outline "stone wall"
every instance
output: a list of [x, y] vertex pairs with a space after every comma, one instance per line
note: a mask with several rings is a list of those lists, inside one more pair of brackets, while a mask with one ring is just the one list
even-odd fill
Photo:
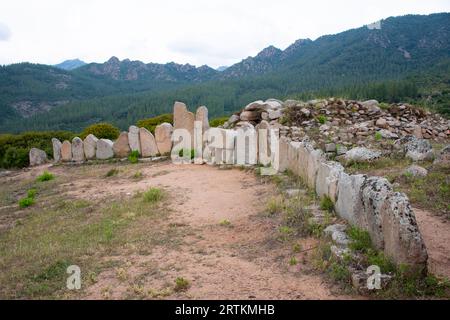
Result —
[[62, 142], [55, 138], [52, 139], [54, 159], [55, 163], [63, 162], [68, 163], [82, 163], [89, 160], [106, 160], [114, 158], [122, 159], [128, 157], [132, 151], [138, 151], [141, 158], [150, 158], [169, 154], [172, 147], [171, 137], [173, 129], [172, 125], [168, 123], [163, 123], [156, 128], [155, 132], [155, 136], [145, 128], [130, 127], [128, 132], [122, 132], [116, 141], [112, 141], [107, 139], [99, 139], [91, 134], [83, 140], [76, 136], [72, 141], [66, 141]]

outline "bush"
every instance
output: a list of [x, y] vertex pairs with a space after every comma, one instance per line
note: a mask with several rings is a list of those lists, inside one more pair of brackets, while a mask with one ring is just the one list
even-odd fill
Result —
[[229, 118], [227, 117], [219, 117], [221, 118], [217, 118], [210, 120], [209, 125], [210, 123], [210, 127], [217, 127], [221, 126], [227, 121], [228, 121]]
[[53, 149], [51, 139], [53, 138], [57, 138], [62, 141], [67, 140], [71, 141], [74, 137], [74, 133], [63, 131], [49, 131], [45, 132], [28, 132], [16, 135], [8, 134], [0, 135], [0, 167], [5, 168], [21, 168], [29, 166], [29, 150], [34, 147], [43, 150], [51, 157], [53, 156]]
[[35, 203], [34, 198], [28, 197], [24, 198], [23, 198], [19, 200], [19, 204], [20, 208], [26, 208], [34, 204]]
[[162, 114], [162, 115], [152, 118], [147, 119], [139, 120], [136, 125], [139, 127], [141, 127], [145, 128], [154, 134], [157, 126], [163, 123], [169, 123], [173, 124], [173, 114]]
[[84, 129], [80, 136], [81, 139], [85, 139], [89, 134], [93, 134], [95, 136], [99, 139], [108, 139], [113, 140], [117, 139], [120, 134], [120, 130], [116, 127], [108, 123], [99, 123], [90, 126]]
[[48, 172], [49, 171], [44, 171], [44, 173], [42, 175], [38, 176], [37, 181], [38, 182], [44, 182], [49, 181], [54, 179], [54, 175]]
[[133, 150], [135, 151], [132, 151], [130, 155], [128, 157], [128, 161], [129, 159], [130, 163], [134, 164], [138, 163], [140, 155], [138, 151], [137, 150]]

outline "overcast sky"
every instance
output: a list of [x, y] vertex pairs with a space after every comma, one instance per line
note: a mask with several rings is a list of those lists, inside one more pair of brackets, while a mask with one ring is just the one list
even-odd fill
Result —
[[0, 65], [26, 61], [49, 64], [55, 64], [67, 59], [79, 58], [87, 62], [102, 62], [114, 55], [119, 58], [164, 63], [172, 61], [197, 65], [207, 64], [213, 67], [233, 64], [249, 56], [253, 56], [270, 44], [283, 49], [299, 38], [315, 39], [321, 35], [332, 34], [358, 27], [391, 16], [410, 14], [426, 14], [438, 12], [450, 12], [450, 0], [349, 0], [345, 1], [321, 0], [304, 1], [294, 0], [101, 0], [1, 0], [0, 11]]

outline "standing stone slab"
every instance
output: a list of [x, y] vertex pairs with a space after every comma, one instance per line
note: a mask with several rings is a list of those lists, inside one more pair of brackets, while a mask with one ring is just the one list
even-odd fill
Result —
[[154, 137], [152, 133], [145, 128], [140, 128], [139, 131], [140, 144], [141, 144], [140, 148], [142, 157], [148, 158], [149, 157], [154, 157], [158, 155], [159, 153], [157, 145]]
[[96, 148], [98, 140], [94, 135], [90, 134], [85, 138], [85, 139], [83, 143], [84, 147], [84, 153], [87, 160], [92, 160], [96, 158]]
[[261, 123], [256, 126], [256, 130], [258, 134], [258, 154], [259, 164], [265, 166], [269, 165], [271, 161], [270, 142], [270, 135], [269, 131], [270, 127], [269, 123], [267, 121], [263, 120]]
[[115, 157], [120, 158], [124, 158], [128, 157], [131, 152], [131, 149], [129, 143], [129, 136], [128, 132], [122, 132], [114, 143], [113, 146], [113, 150]]
[[240, 165], [244, 165], [248, 164], [253, 165], [257, 164], [257, 149], [258, 151], [257, 143], [257, 133], [253, 125], [249, 124], [244, 127], [240, 128], [239, 127], [236, 131], [235, 156], [236, 154], [236, 164]]
[[316, 179], [318, 170], [321, 163], [326, 161], [325, 156], [322, 150], [318, 149], [311, 151], [308, 150], [307, 161], [307, 167], [306, 171], [307, 177], [306, 182], [307, 180], [307, 184], [310, 188], [315, 190]]
[[172, 142], [171, 135], [172, 137], [173, 128], [171, 124], [169, 123], [164, 123], [156, 127], [155, 132], [155, 138], [158, 150], [161, 155], [169, 154], [171, 152], [172, 146]]
[[365, 219], [362, 219], [363, 206], [362, 199], [362, 186], [368, 176], [363, 175], [349, 175], [345, 173], [341, 173], [338, 183], [338, 198], [335, 207], [336, 213], [351, 224], [363, 229], [367, 229], [368, 227], [365, 223]]
[[279, 157], [278, 163], [275, 168], [279, 172], [283, 172], [287, 170], [288, 168], [288, 152], [289, 142], [287, 138], [285, 137], [281, 137], [279, 143], [278, 153]]
[[204, 106], [202, 106], [198, 108], [196, 112], [196, 119], [194, 120], [201, 122], [202, 124], [202, 128], [203, 134], [210, 128], [208, 114], [208, 109]]
[[382, 227], [384, 239], [384, 253], [389, 257], [398, 265], [402, 264], [407, 265], [418, 271], [425, 270], [428, 257], [426, 248], [422, 237], [418, 228], [414, 213], [411, 208], [409, 201], [405, 194], [399, 193], [394, 193], [386, 199], [382, 208]]
[[105, 160], [110, 159], [114, 157], [113, 147], [113, 143], [111, 140], [105, 139], [99, 139], [97, 143], [96, 157], [100, 160]]
[[79, 137], [75, 137], [72, 141], [72, 161], [79, 162], [84, 162], [85, 160], [84, 149], [83, 142]]
[[53, 152], [53, 158], [55, 163], [57, 163], [61, 161], [61, 153], [62, 143], [57, 138], [53, 138], [52, 140]]
[[184, 103], [178, 102], [176, 102], [174, 106], [174, 130], [182, 129], [186, 129], [188, 131], [191, 136], [191, 148], [195, 147], [194, 146], [194, 129], [195, 115], [191, 112], [188, 111], [187, 107]]
[[299, 149], [301, 144], [302, 143], [298, 142], [291, 141], [288, 146], [288, 168], [293, 174], [298, 175], [299, 173], [299, 163], [298, 159], [299, 153]]
[[327, 196], [336, 204], [338, 193], [338, 183], [340, 175], [344, 172], [344, 169], [340, 163], [331, 161], [320, 163], [317, 173], [316, 182], [316, 194], [320, 197]]
[[135, 126], [130, 126], [128, 136], [129, 144], [131, 151], [138, 151], [140, 155], [141, 153], [141, 147], [139, 137], [139, 128]]
[[61, 148], [61, 158], [63, 162], [68, 162], [72, 161], [72, 147], [70, 142], [66, 140], [66, 141], [63, 142]]
[[45, 152], [45, 151], [36, 148], [32, 148], [29, 153], [29, 158], [30, 166], [36, 166], [41, 165], [47, 162], [47, 156]]
[[384, 250], [384, 240], [382, 222], [382, 212], [386, 199], [394, 194], [392, 186], [387, 179], [376, 177], [370, 177], [363, 182], [362, 188], [363, 214], [362, 219], [363, 225], [367, 226], [367, 231], [369, 232], [372, 242], [377, 249]]

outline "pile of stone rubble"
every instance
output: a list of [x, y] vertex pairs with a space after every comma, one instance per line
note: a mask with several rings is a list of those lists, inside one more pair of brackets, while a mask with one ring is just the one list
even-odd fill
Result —
[[232, 128], [241, 126], [246, 122], [256, 125], [265, 119], [273, 127], [279, 128], [282, 136], [286, 136], [295, 141], [299, 141], [307, 134], [311, 137], [320, 133], [319, 142], [329, 142], [338, 143], [346, 146], [367, 144], [368, 140], [374, 140], [377, 132], [382, 139], [397, 139], [409, 135], [413, 135], [419, 139], [425, 139], [444, 140], [450, 137], [450, 120], [445, 119], [438, 115], [420, 109], [408, 104], [393, 104], [389, 105], [381, 104], [374, 100], [362, 102], [358, 101], [330, 98], [322, 100], [313, 100], [306, 102], [288, 100], [284, 102], [274, 99], [270, 99], [266, 101], [255, 101], [246, 106], [242, 111], [235, 114], [224, 124], [223, 128]]

